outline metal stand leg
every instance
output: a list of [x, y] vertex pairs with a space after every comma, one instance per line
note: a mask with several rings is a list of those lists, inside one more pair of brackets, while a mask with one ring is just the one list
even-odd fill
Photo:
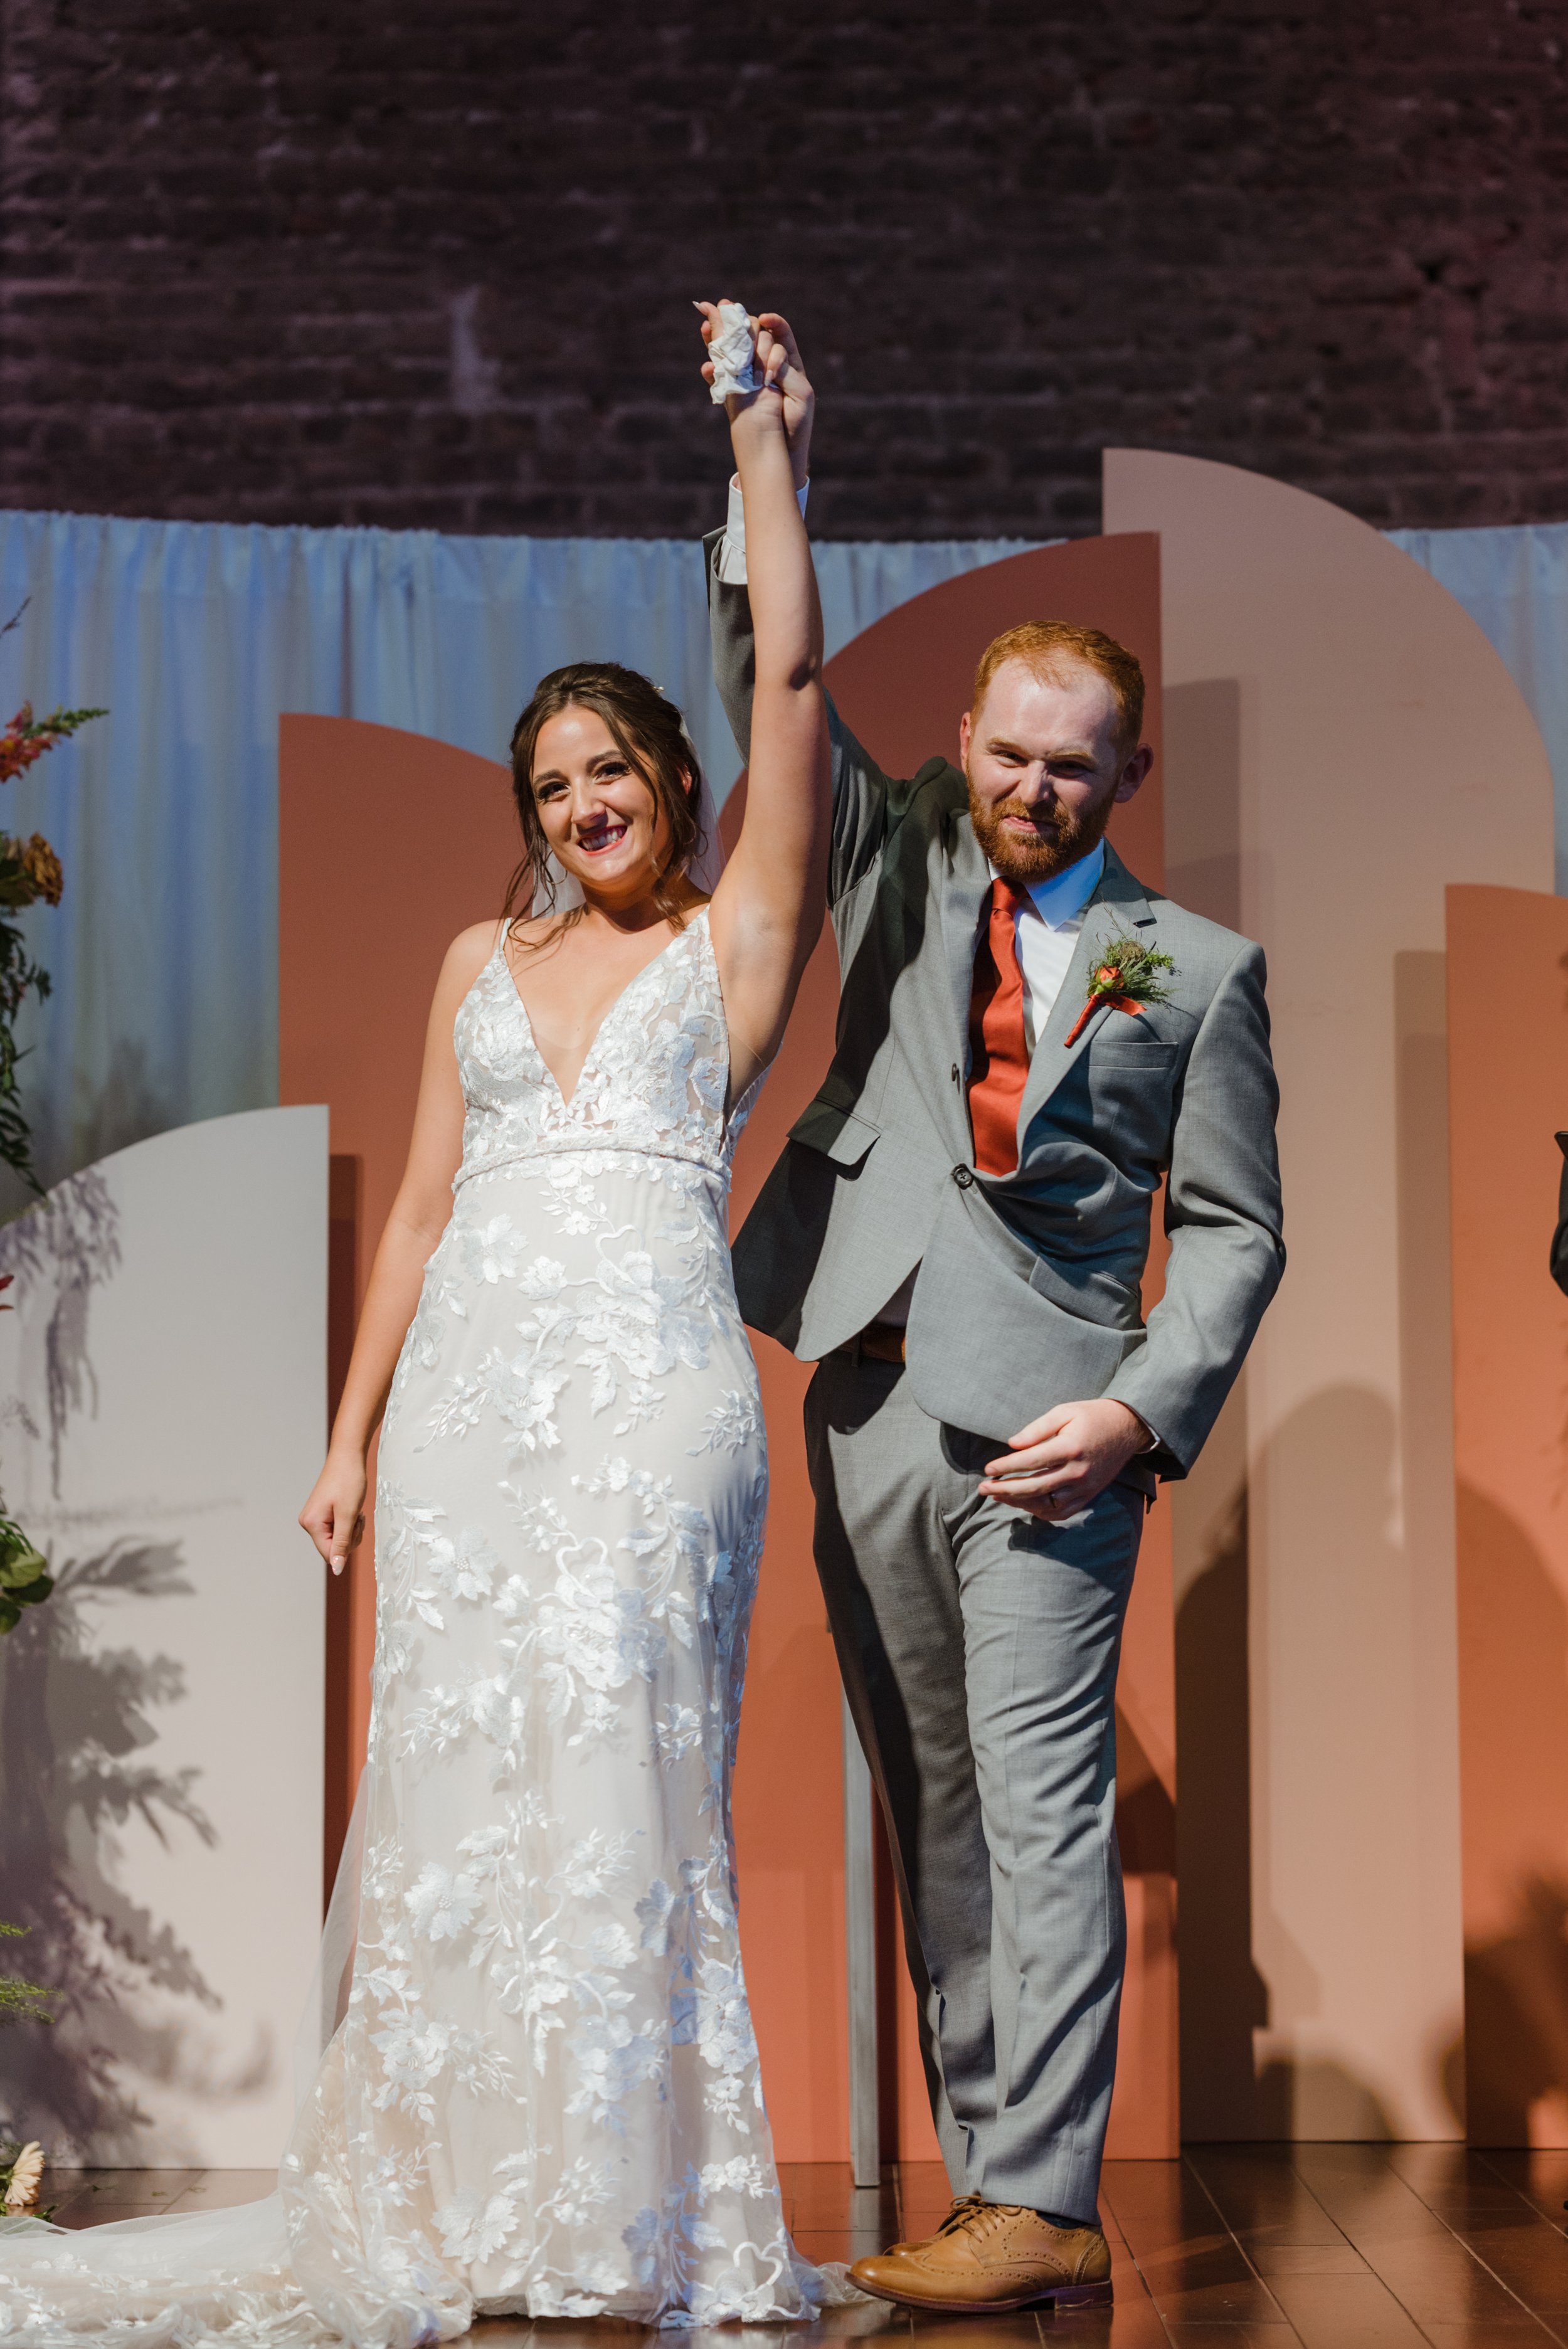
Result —
[[872, 1813], [874, 1795], [870, 1774], [846, 1699], [841, 1711], [844, 1799], [845, 1895], [848, 1994], [851, 2147], [853, 2184], [858, 2189], [880, 2185], [881, 2158], [878, 2071], [875, 1893]]

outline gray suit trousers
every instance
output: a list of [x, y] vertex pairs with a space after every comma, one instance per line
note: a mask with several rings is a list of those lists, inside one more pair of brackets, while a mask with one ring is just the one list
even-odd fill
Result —
[[836, 1355], [820, 1363], [804, 1413], [816, 1511], [815, 1553], [845, 1687], [890, 1827], [934, 2115], [953, 2189], [1093, 2222], [1114, 2074], [1126, 1926], [1116, 1836], [1114, 1696], [1122, 1628], [1146, 1507], [1141, 1492], [1119, 1483], [1069, 1521], [1050, 1526], [975, 1491], [995, 1444], [938, 1423], [916, 1404], [902, 1368]]

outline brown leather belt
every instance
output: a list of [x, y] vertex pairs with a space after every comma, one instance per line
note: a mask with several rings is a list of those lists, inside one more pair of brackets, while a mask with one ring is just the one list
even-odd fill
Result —
[[864, 1359], [902, 1365], [905, 1359], [905, 1329], [901, 1325], [881, 1321], [872, 1321], [855, 1337], [832, 1350], [835, 1356], [858, 1361]]

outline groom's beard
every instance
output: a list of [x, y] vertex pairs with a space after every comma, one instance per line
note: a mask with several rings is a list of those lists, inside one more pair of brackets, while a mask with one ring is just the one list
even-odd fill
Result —
[[1019, 801], [1009, 799], [997, 803], [983, 802], [969, 784], [969, 807], [975, 836], [998, 874], [1009, 881], [1025, 886], [1051, 879], [1091, 852], [1104, 837], [1114, 806], [1114, 785], [1102, 802], [1073, 816], [1058, 802], [1049, 823], [1028, 838], [1008, 829], [1003, 820], [1015, 814], [1034, 822], [1032, 812]]

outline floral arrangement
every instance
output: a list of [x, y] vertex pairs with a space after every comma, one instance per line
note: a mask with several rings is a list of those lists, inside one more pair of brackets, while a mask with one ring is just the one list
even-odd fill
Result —
[[1120, 931], [1112, 934], [1090, 978], [1087, 1000], [1064, 1044], [1071, 1048], [1093, 1015], [1102, 1006], [1141, 1017], [1144, 1006], [1170, 1001], [1170, 991], [1159, 976], [1161, 971], [1175, 972], [1173, 957]]
[[[33, 1164], [30, 1129], [17, 1100], [16, 1066], [21, 1056], [15, 1040], [15, 1019], [29, 992], [46, 998], [51, 987], [47, 972], [29, 957], [20, 927], [12, 916], [38, 901], [57, 906], [63, 892], [63, 873], [57, 855], [48, 841], [36, 832], [25, 840], [0, 830], [0, 1163], [11, 1166], [37, 1195], [43, 1193]], [[17, 777], [104, 709], [58, 708], [44, 719], [36, 719], [30, 703], [25, 701], [0, 739], [0, 785]], [[8, 633], [21, 616], [19, 609], [0, 633]]]

